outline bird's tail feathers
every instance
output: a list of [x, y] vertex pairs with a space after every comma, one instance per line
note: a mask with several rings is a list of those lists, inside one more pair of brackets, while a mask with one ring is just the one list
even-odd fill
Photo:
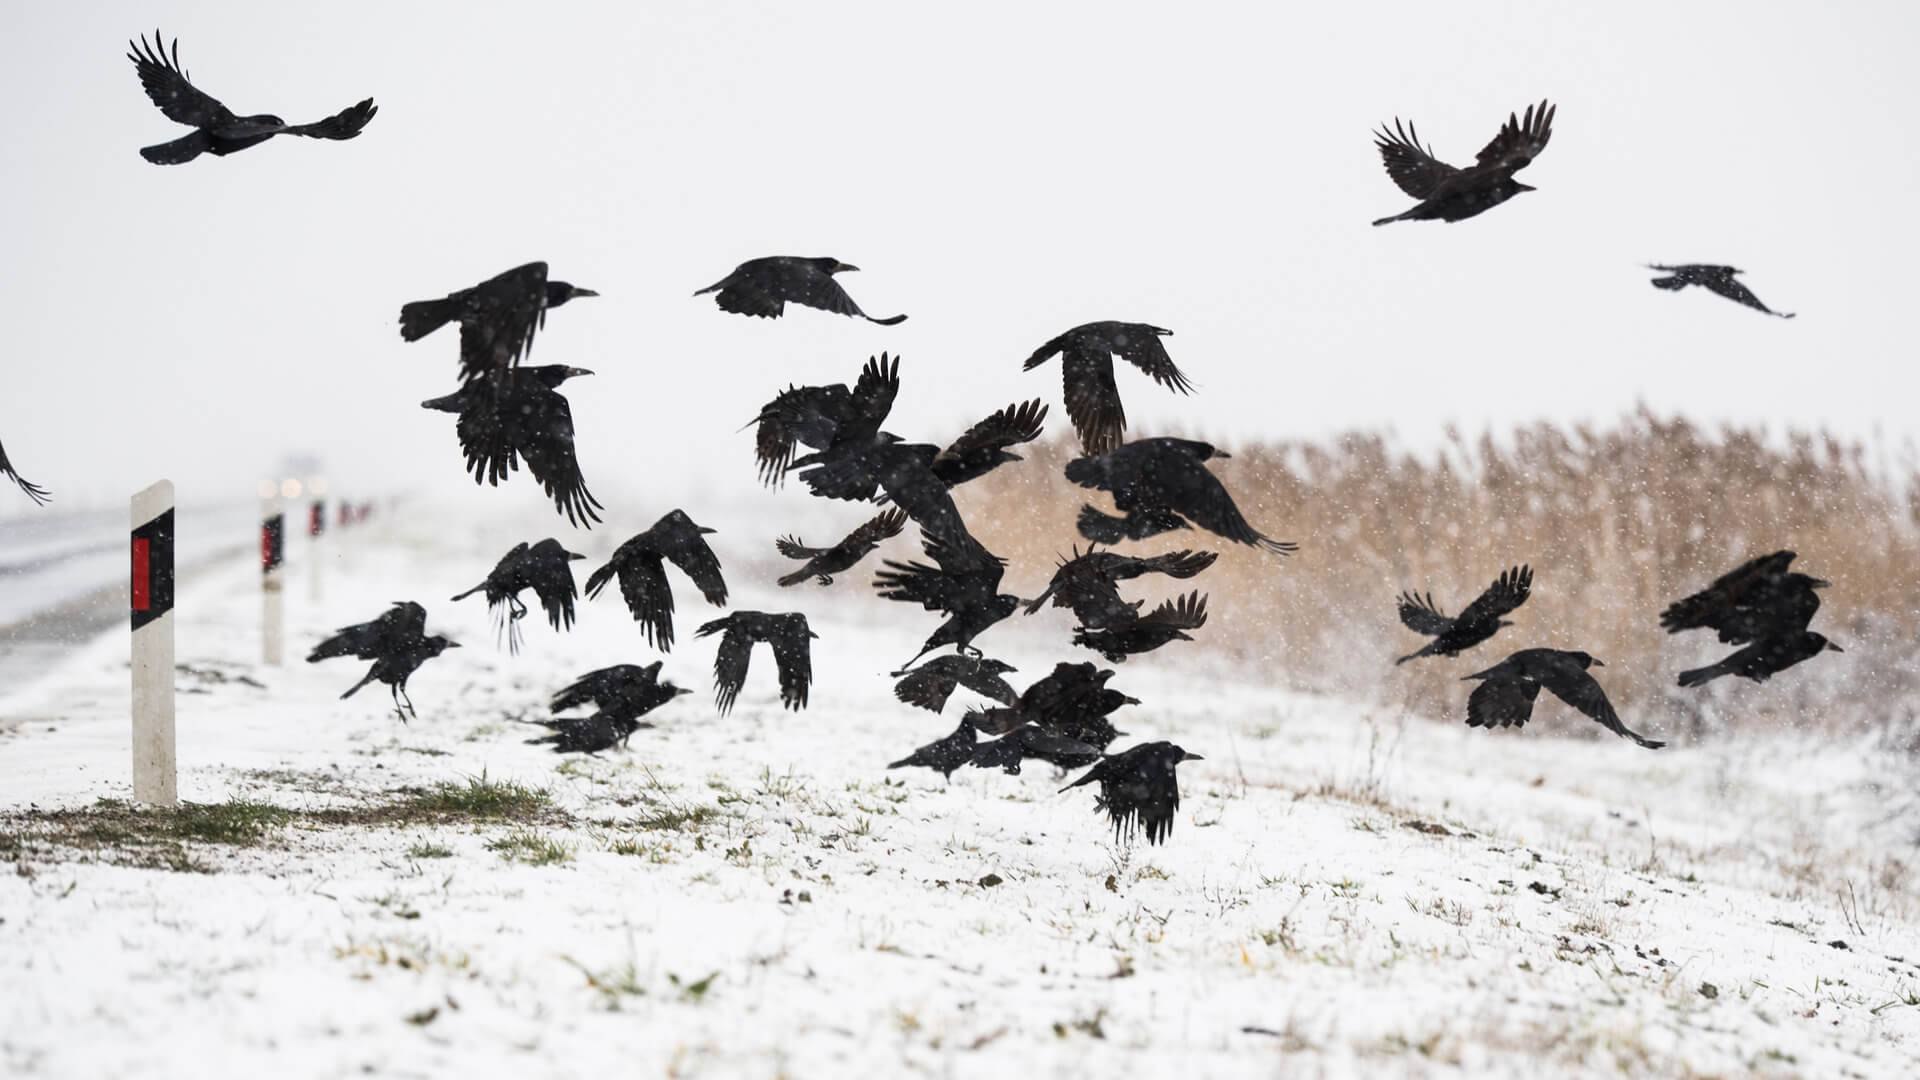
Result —
[[139, 151], [142, 157], [151, 163], [162, 165], [173, 165], [187, 162], [212, 149], [211, 138], [204, 132], [196, 131], [191, 134], [169, 142], [143, 148]]
[[1703, 685], [1729, 673], [1722, 665], [1716, 664], [1708, 666], [1681, 672], [1678, 678], [1678, 684], [1682, 687], [1693, 687]]
[[1676, 291], [1685, 287], [1686, 282], [1678, 276], [1670, 276], [1652, 279], [1651, 284], [1665, 290]]
[[782, 576], [778, 579], [778, 584], [784, 587], [795, 585], [813, 576], [814, 572], [807, 568], [804, 568]]
[[343, 700], [350, 698], [360, 690], [374, 680], [374, 673], [370, 670], [360, 681], [343, 693], [340, 697]]
[[614, 575], [614, 567], [611, 560], [608, 564], [596, 570], [590, 575], [585, 584], [584, 592], [589, 599], [597, 598], [600, 592]]
[[446, 299], [406, 303], [402, 308], [400, 319], [402, 337], [408, 341], [415, 341], [435, 331], [452, 319], [457, 310], [452, 302]]
[[[1083, 505], [1077, 523], [1081, 534], [1090, 540], [1100, 544], [1115, 545], [1126, 539], [1128, 534], [1128, 520], [1103, 513], [1090, 505]], [[1073, 466], [1069, 464], [1068, 471], [1070, 479]]]
[[454, 602], [462, 600], [476, 593], [482, 591], [486, 586], [486, 582], [482, 583], [466, 591], [451, 597], [449, 601]]
[[876, 324], [886, 326], [896, 325], [907, 320], [907, 314], [900, 314], [891, 317], [883, 318], [879, 318], [871, 316], [864, 316], [870, 321]]

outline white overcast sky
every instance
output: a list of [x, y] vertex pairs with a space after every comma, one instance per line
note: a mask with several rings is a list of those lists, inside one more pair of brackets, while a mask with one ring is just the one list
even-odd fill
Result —
[[[325, 3], [232, 2], [7, 4], [4, 97], [0, 439], [23, 471], [74, 505], [111, 504], [163, 473], [189, 498], [248, 493], [285, 451], [321, 453], [337, 478], [360, 489], [465, 485], [449, 419], [417, 405], [454, 387], [455, 335], [402, 344], [396, 310], [536, 258], [604, 295], [554, 313], [533, 357], [597, 370], [571, 387], [587, 476], [597, 493], [686, 488], [690, 476], [752, 487], [751, 437], [734, 430], [784, 383], [849, 380], [869, 352], [905, 354], [895, 431], [930, 441], [1013, 399], [1059, 395], [1058, 369], [1019, 371], [1034, 346], [1077, 322], [1115, 317], [1173, 327], [1172, 352], [1199, 390], [1178, 399], [1129, 371], [1121, 379], [1135, 434], [1174, 424], [1236, 439], [1389, 428], [1419, 446], [1445, 425], [1613, 417], [1640, 401], [1696, 416], [1913, 436], [1920, 383], [1910, 315], [1920, 228], [1920, 126], [1914, 118], [1920, 6], [1908, 3], [1353, 4]], [[1561, 107], [1552, 146], [1521, 178], [1541, 189], [1466, 223], [1367, 224], [1411, 204], [1382, 173], [1369, 131], [1395, 114], [1412, 118], [1444, 159], [1469, 160], [1509, 112], [1546, 96]], [[127, 37], [162, 26], [198, 85], [238, 110], [312, 121], [371, 95], [381, 113], [352, 143], [280, 139], [237, 155], [162, 169], [135, 152], [184, 133], [148, 103], [124, 54]], [[726, 315], [691, 294], [748, 257], [827, 254], [864, 267], [843, 280], [869, 312], [912, 316], [889, 329], [799, 309], [772, 323]], [[1647, 287], [1644, 260], [1732, 262], [1791, 322], [1766, 318], [1696, 290], [1672, 296]], [[541, 502], [524, 480], [499, 496], [516, 510]]]

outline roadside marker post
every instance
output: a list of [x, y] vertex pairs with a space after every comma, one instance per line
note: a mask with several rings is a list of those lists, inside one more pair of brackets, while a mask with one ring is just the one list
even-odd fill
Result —
[[173, 484], [163, 480], [134, 495], [131, 501], [131, 571], [130, 578], [133, 798], [140, 803], [171, 807], [178, 801], [175, 729], [175, 649], [173, 608], [175, 583], [175, 501]]
[[327, 506], [325, 500], [316, 498], [309, 506], [307, 556], [309, 563], [309, 582], [310, 600], [317, 604], [322, 599], [322, 551], [326, 530], [326, 514]]
[[263, 599], [263, 663], [276, 667], [283, 662], [284, 604], [282, 569], [284, 561], [285, 520], [280, 501], [271, 497], [263, 500], [260, 541]]

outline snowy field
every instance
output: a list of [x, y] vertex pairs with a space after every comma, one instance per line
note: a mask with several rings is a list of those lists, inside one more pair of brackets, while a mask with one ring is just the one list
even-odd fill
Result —
[[[1920, 811], [1911, 761], [1871, 743], [1751, 738], [1649, 753], [1618, 740], [1593, 741], [1564, 707], [1548, 703], [1527, 732], [1490, 734], [1259, 687], [1176, 649], [1125, 664], [1113, 685], [1147, 702], [1114, 717], [1135, 738], [1170, 738], [1207, 759], [1181, 768], [1183, 805], [1168, 846], [1117, 847], [1085, 788], [1061, 795], [1051, 769], [939, 776], [882, 766], [953, 727], [961, 693], [943, 718], [897, 705], [882, 674], [914, 651], [930, 617], [871, 596], [869, 566], [829, 591], [774, 591], [769, 570], [723, 552], [737, 608], [808, 611], [819, 634], [811, 709], [781, 712], [764, 650], [731, 717], [711, 707], [711, 642], [691, 634], [713, 611], [676, 575], [678, 644], [663, 674], [697, 692], [661, 710], [623, 753], [565, 759], [523, 743], [547, 695], [585, 669], [654, 658], [611, 598], [587, 604], [570, 638], [532, 624], [521, 657], [495, 650], [482, 604], [442, 599], [478, 580], [500, 551], [436, 547], [378, 525], [338, 547], [323, 605], [307, 604], [304, 567], [289, 574], [290, 655], [297, 659], [326, 630], [414, 597], [466, 647], [428, 664], [411, 684], [421, 719], [403, 727], [378, 686], [337, 701], [364, 670], [353, 662], [257, 666], [257, 580], [250, 564], [203, 575], [179, 602], [181, 794], [195, 803], [262, 802], [286, 811], [216, 839], [154, 837], [152, 823], [97, 800], [127, 797], [126, 642], [115, 632], [1, 703], [0, 892], [0, 1072], [23, 1076], [660, 1075], [690, 1076], [1481, 1075], [1913, 1076], [1920, 1056]], [[1069, 656], [1052, 613], [995, 631], [982, 643], [1020, 667], [1020, 686]], [[429, 794], [479, 778], [535, 791], [493, 817], [423, 810]], [[623, 538], [630, 522], [595, 532], [592, 552]]]

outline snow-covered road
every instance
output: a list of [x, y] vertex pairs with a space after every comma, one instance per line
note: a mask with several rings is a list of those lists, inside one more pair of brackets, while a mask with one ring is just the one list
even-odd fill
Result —
[[[240, 798], [300, 809], [378, 805], [440, 782], [516, 780], [548, 791], [554, 808], [523, 824], [329, 823], [299, 816], [254, 846], [189, 843], [190, 872], [132, 867], [106, 852], [47, 845], [45, 811], [127, 796], [126, 646], [111, 634], [0, 707], [21, 725], [0, 738], [0, 888], [0, 1071], [28, 1076], [651, 1075], [841, 1076], [1509, 1074], [1912, 1076], [1920, 1059], [1920, 902], [1912, 763], [1870, 743], [1767, 738], [1647, 752], [1617, 740], [1594, 741], [1556, 704], [1524, 732], [1491, 734], [1264, 688], [1174, 648], [1125, 665], [1112, 684], [1146, 702], [1114, 718], [1135, 739], [1171, 738], [1208, 759], [1182, 767], [1183, 806], [1168, 846], [1120, 848], [1084, 789], [1065, 794], [1045, 766], [1023, 774], [885, 772], [883, 765], [957, 722], [897, 705], [880, 674], [914, 651], [926, 617], [854, 585], [781, 594], [755, 566], [727, 563], [737, 608], [806, 609], [818, 633], [812, 707], [783, 713], [764, 652], [733, 715], [715, 714], [708, 675], [713, 643], [690, 633], [712, 611], [677, 577], [679, 640], [663, 674], [697, 691], [662, 710], [624, 753], [567, 760], [521, 742], [546, 695], [585, 669], [653, 656], [610, 598], [588, 604], [569, 638], [530, 624], [522, 656], [494, 650], [483, 607], [440, 599], [474, 582], [499, 552], [401, 534], [385, 523], [340, 550], [320, 609], [289, 593], [293, 655], [330, 628], [415, 597], [466, 647], [428, 664], [411, 684], [422, 718], [402, 727], [378, 687], [336, 700], [362, 671], [351, 662], [256, 666], [257, 570], [245, 559], [190, 586], [179, 607], [181, 793], [197, 803]], [[991, 646], [1032, 680], [1069, 655], [1053, 613], [996, 631]]]

